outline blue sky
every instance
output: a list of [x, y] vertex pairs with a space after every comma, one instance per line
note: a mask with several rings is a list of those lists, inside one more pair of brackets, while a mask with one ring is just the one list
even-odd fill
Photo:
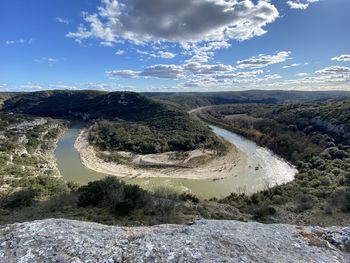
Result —
[[350, 90], [350, 1], [346, 0], [282, 0], [278, 1], [228, 0], [53, 0], [0, 0], [0, 91], [10, 91], [54, 89], [86, 89], [152, 91], [207, 91], [261, 89], [279, 89], [324, 90], [337, 89]]

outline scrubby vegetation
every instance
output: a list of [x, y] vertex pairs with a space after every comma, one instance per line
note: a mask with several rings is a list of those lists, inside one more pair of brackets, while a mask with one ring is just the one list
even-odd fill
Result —
[[43, 176], [29, 179], [25, 178], [21, 179], [21, 190], [5, 195], [0, 196], [0, 224], [54, 217], [93, 221], [108, 224], [137, 225], [144, 225], [164, 223], [180, 223], [189, 221], [196, 217], [236, 219], [244, 217], [228, 205], [221, 205], [222, 209], [217, 210], [217, 206], [211, 202], [202, 201], [189, 194], [180, 194], [164, 187], [157, 189], [153, 192], [148, 192], [135, 185], [128, 185], [114, 177], [107, 177], [99, 181], [92, 182], [85, 186], [78, 186], [72, 183], [65, 183], [62, 179]]
[[[350, 120], [350, 100], [341, 100], [322, 103], [292, 104], [286, 105], [237, 105], [213, 107], [202, 111], [199, 115], [204, 119], [240, 134], [250, 139], [282, 156], [297, 166], [299, 173], [294, 181], [285, 185], [275, 187], [249, 196], [234, 194], [220, 201], [229, 203], [241, 208], [242, 211], [251, 212], [260, 218], [269, 215], [275, 215], [275, 210], [280, 210], [280, 220], [300, 220], [304, 223], [317, 222], [322, 223], [322, 216], [318, 218], [312, 218], [311, 214], [327, 214], [348, 213], [350, 202], [350, 148], [349, 144]], [[282, 218], [288, 214], [291, 218]]]
[[26, 116], [18, 114], [11, 114], [0, 112], [0, 186], [1, 184], [0, 192], [7, 191], [11, 191], [17, 187], [20, 179], [34, 177], [40, 175], [46, 175], [57, 176], [58, 172], [54, 164], [53, 156], [52, 152], [59, 135], [64, 128], [64, 123], [62, 122], [47, 118], [41, 118]]
[[129, 214], [132, 210], [139, 209], [145, 206], [147, 202], [147, 193], [138, 186], [136, 185], [128, 185], [118, 180], [114, 177], [107, 177], [106, 179], [99, 181], [91, 182], [87, 185], [80, 188], [79, 191], [80, 192], [78, 202], [78, 206], [84, 207], [91, 206], [96, 206], [100, 205], [107, 206], [111, 211], [117, 215], [125, 215]]

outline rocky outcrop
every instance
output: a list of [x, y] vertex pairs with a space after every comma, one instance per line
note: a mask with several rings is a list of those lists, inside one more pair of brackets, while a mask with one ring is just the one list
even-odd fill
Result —
[[312, 122], [313, 124], [323, 128], [324, 129], [328, 132], [334, 133], [335, 134], [341, 137], [349, 143], [350, 143], [350, 133], [346, 130], [346, 126], [344, 124], [336, 125], [331, 123], [326, 120], [323, 119], [319, 116], [314, 118], [313, 117]]
[[251, 222], [247, 223], [235, 221], [215, 221], [203, 220], [197, 221], [190, 225], [164, 225], [149, 227], [136, 227], [132, 228], [109, 226], [99, 224], [59, 219], [50, 219], [4, 226], [0, 228], [0, 262], [8, 263], [17, 262], [70, 262], [74, 263], [83, 262], [279, 262], [318, 262], [350, 262], [350, 255], [346, 251], [350, 244], [350, 228], [333, 228], [327, 229], [315, 227], [299, 227], [288, 225], [267, 225]]

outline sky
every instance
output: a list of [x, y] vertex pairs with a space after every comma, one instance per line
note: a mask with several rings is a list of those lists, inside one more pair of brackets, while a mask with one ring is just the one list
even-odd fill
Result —
[[149, 91], [228, 91], [256, 89], [301, 90], [350, 90], [350, 0], [166, 0], [0, 0], [0, 91], [34, 91], [52, 89], [79, 89]]

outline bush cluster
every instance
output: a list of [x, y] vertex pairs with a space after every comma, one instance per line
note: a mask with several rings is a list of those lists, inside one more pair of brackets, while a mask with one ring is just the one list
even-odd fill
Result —
[[109, 207], [114, 214], [119, 215], [126, 215], [135, 209], [141, 208], [146, 204], [147, 200], [147, 196], [146, 192], [136, 185], [128, 185], [114, 177], [108, 177], [102, 180], [91, 182], [87, 185], [82, 187], [78, 190], [80, 194], [78, 201], [78, 206], [84, 207], [89, 206], [101, 206]]

